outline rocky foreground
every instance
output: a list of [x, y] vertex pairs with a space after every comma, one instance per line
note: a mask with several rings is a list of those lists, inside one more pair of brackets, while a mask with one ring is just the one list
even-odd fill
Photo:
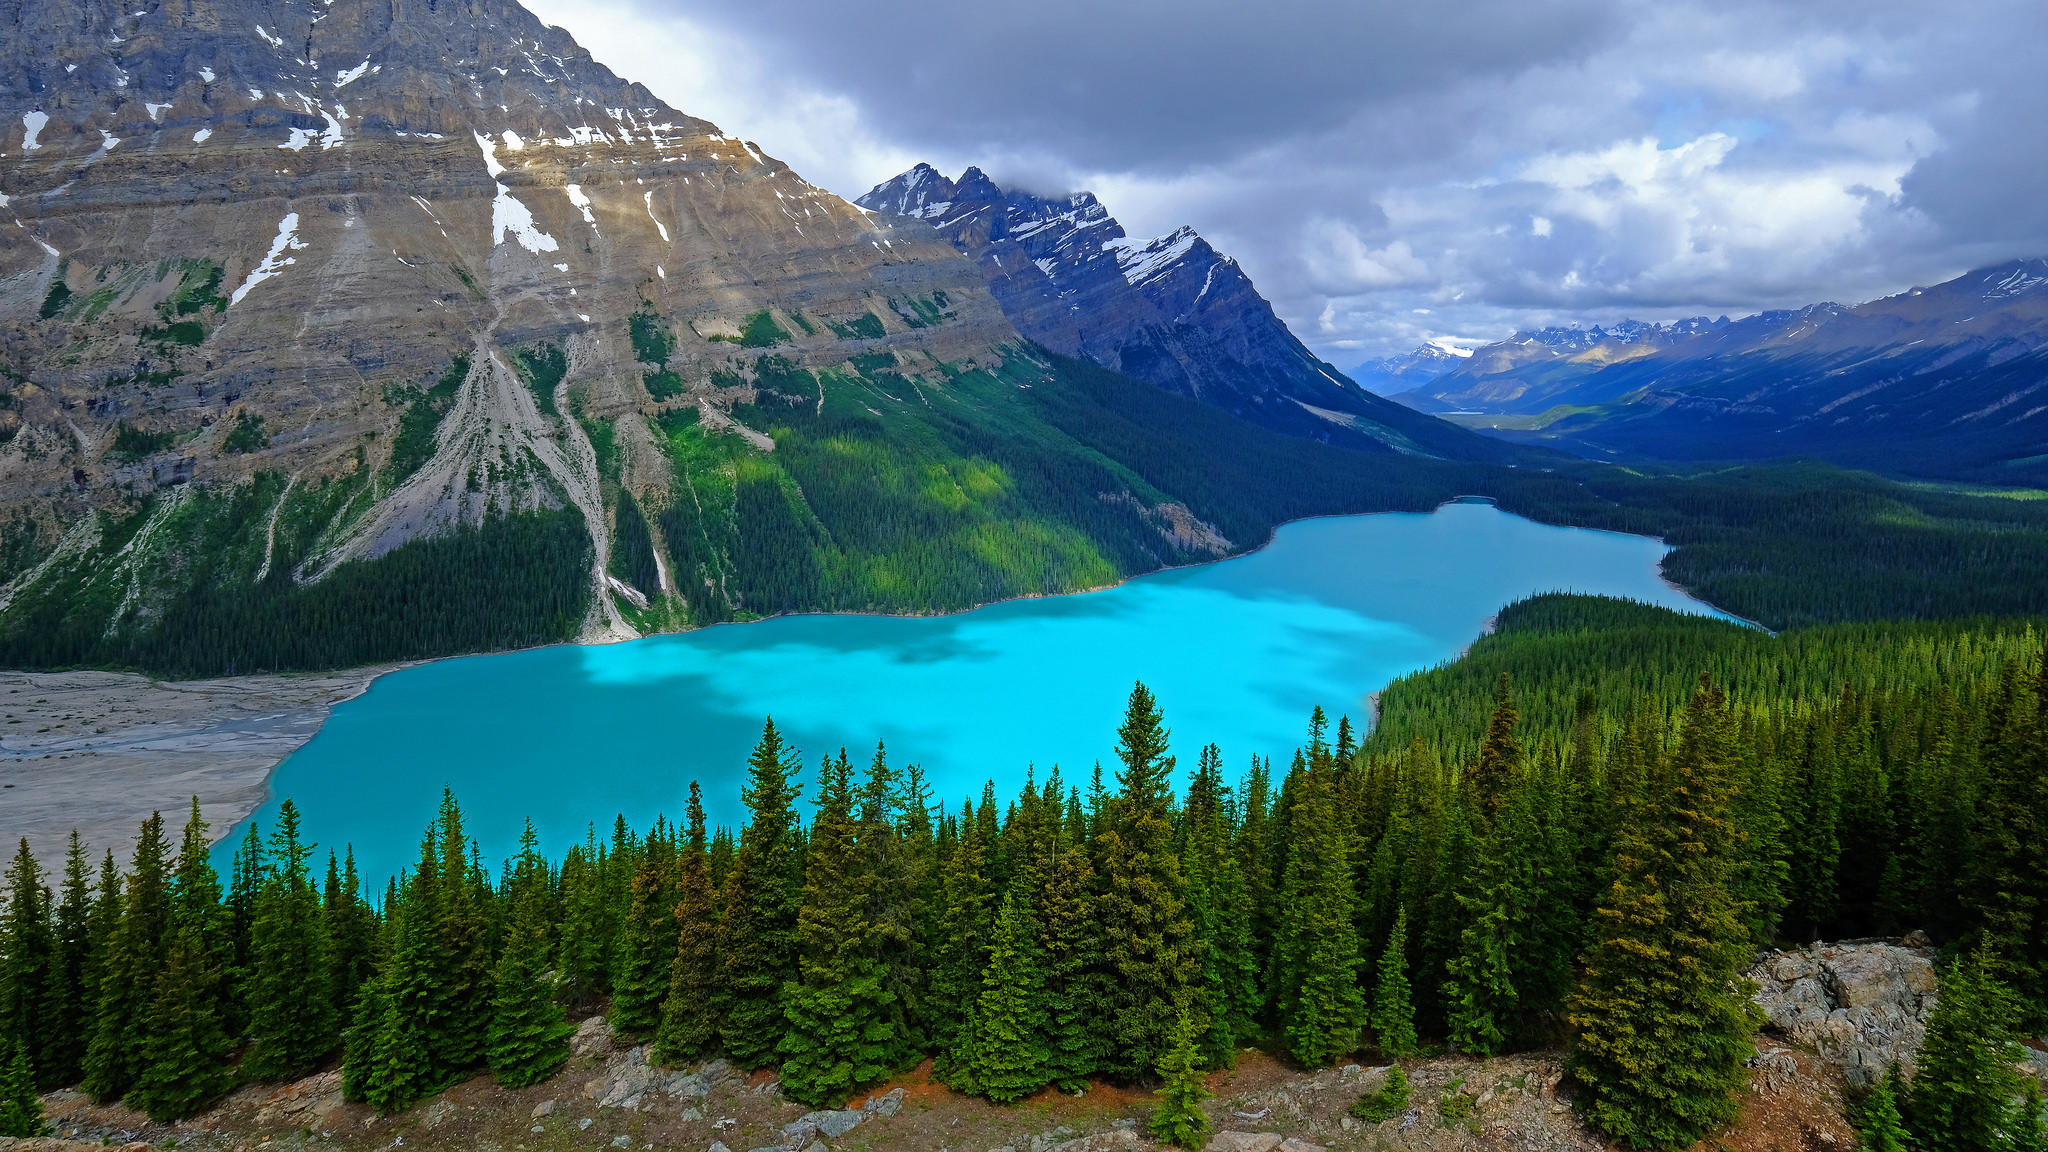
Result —
[[[386, 1118], [342, 1098], [340, 1072], [329, 1071], [290, 1085], [245, 1087], [208, 1113], [178, 1125], [155, 1125], [127, 1107], [95, 1105], [73, 1091], [44, 1098], [58, 1136], [0, 1143], [5, 1152], [63, 1152], [112, 1144], [224, 1152], [313, 1147], [344, 1149], [424, 1148], [532, 1152], [578, 1149], [688, 1149], [709, 1152], [878, 1152], [897, 1149], [948, 1152], [1138, 1152], [1159, 1147], [1143, 1125], [1154, 1103], [1148, 1092], [1097, 1084], [1078, 1097], [1049, 1090], [1010, 1108], [959, 1095], [934, 1081], [928, 1064], [836, 1109], [810, 1110], [784, 1099], [772, 1072], [743, 1073], [722, 1061], [671, 1070], [650, 1062], [648, 1048], [615, 1037], [602, 1016], [581, 1021], [565, 1070], [543, 1084], [511, 1092], [480, 1076], [404, 1113]], [[1412, 1094], [1404, 1112], [1379, 1124], [1362, 1123], [1346, 1114], [1359, 1096], [1380, 1090], [1390, 1067], [1354, 1064], [1313, 1072], [1298, 1071], [1257, 1050], [1246, 1050], [1235, 1067], [1211, 1075], [1212, 1152], [1314, 1152], [1321, 1149], [1604, 1149], [1610, 1146], [1580, 1123], [1559, 1051], [1480, 1060], [1449, 1053], [1403, 1063]], [[1770, 1024], [1760, 1036], [1740, 1120], [1701, 1146], [1718, 1150], [1850, 1149], [1856, 1140], [1843, 1114], [1845, 1088], [1868, 1081], [1895, 1061], [1910, 1069], [1938, 995], [1933, 949], [1917, 936], [1901, 942], [1857, 941], [1761, 955], [1748, 973]], [[2048, 1082], [2048, 1043], [2033, 1051], [2028, 1072]]]

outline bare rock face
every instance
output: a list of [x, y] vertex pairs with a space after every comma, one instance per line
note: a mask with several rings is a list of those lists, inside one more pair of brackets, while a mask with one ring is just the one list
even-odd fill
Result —
[[[443, 530], [522, 510], [574, 510], [591, 536], [589, 637], [636, 635], [620, 613], [674, 589], [673, 571], [616, 598], [607, 576], [620, 492], [655, 494], [669, 483], [655, 425], [678, 412], [772, 450], [768, 437], [734, 426], [731, 405], [756, 400], [767, 349], [784, 375], [844, 365], [856, 355], [894, 365], [995, 364], [1018, 339], [970, 263], [924, 228], [905, 231], [809, 184], [776, 159], [618, 78], [511, 0], [178, 0], [141, 6], [22, 0], [0, 27], [9, 68], [0, 88], [0, 510], [6, 522], [0, 612], [29, 588], [95, 566], [125, 613], [149, 611], [152, 547], [190, 529], [171, 490], [283, 478], [286, 487], [244, 533], [259, 583], [288, 533], [310, 541], [289, 575], [302, 583]], [[104, 535], [141, 507], [151, 518], [120, 542]]]
[[1932, 965], [1934, 950], [1883, 943], [1816, 945], [1809, 950], [1775, 953], [1759, 961], [1745, 974], [1759, 985], [1754, 999], [1769, 1019], [1770, 1028], [1793, 1042], [1814, 1048], [1824, 1059], [1842, 1066], [1851, 1084], [1873, 1084], [1895, 1063], [1910, 1073], [1938, 994], [1938, 981]]

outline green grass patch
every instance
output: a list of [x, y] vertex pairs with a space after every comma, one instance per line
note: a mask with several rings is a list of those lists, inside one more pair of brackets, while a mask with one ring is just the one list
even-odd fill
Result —
[[748, 348], [765, 348], [792, 341], [792, 337], [774, 319], [771, 313], [764, 309], [749, 317], [739, 341], [740, 346]]
[[172, 445], [177, 438], [174, 432], [145, 432], [124, 422], [118, 422], [115, 438], [108, 455], [119, 463], [133, 463], [162, 451]]
[[665, 368], [643, 374], [643, 383], [652, 398], [658, 401], [664, 401], [682, 394], [686, 389], [682, 377], [673, 369]]
[[671, 329], [649, 305], [643, 302], [642, 306], [629, 316], [628, 321], [630, 340], [638, 361], [659, 367], [666, 364], [675, 347], [675, 338]]
[[552, 343], [541, 343], [530, 347], [514, 350], [512, 356], [515, 368], [534, 396], [537, 407], [546, 416], [560, 416], [554, 398], [555, 388], [567, 373], [566, 352], [559, 346]]
[[870, 313], [865, 312], [856, 316], [840, 321], [825, 319], [827, 325], [840, 339], [880, 339], [886, 335], [886, 330], [880, 318]]
[[61, 313], [73, 296], [73, 292], [65, 282], [61, 266], [59, 272], [52, 282], [39, 309], [39, 317], [45, 320], [52, 319]]
[[161, 344], [173, 344], [183, 346], [197, 346], [205, 340], [207, 334], [199, 321], [178, 321], [165, 326], [149, 326], [141, 330], [140, 339]]
[[892, 352], [880, 351], [867, 353], [858, 353], [849, 358], [849, 361], [861, 375], [872, 377], [879, 372], [892, 371], [897, 367], [897, 359]]
[[222, 442], [223, 451], [229, 454], [245, 454], [260, 451], [268, 446], [269, 438], [263, 431], [263, 417], [243, 414]]

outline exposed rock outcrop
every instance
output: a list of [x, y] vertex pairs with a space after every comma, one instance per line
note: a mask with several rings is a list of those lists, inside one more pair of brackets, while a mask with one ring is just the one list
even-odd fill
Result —
[[1793, 1043], [1813, 1048], [1827, 1061], [1841, 1066], [1850, 1084], [1868, 1084], [1881, 1077], [1895, 1063], [1910, 1073], [1926, 1031], [1926, 1023], [1938, 997], [1938, 980], [1933, 966], [1934, 950], [1877, 942], [1847, 942], [1771, 954], [1760, 959], [1744, 974], [1759, 985], [1754, 1000], [1769, 1018], [1769, 1028]]

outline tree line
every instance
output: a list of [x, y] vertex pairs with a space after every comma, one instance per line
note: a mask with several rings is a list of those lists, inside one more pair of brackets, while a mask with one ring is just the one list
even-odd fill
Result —
[[1393, 752], [1360, 750], [1349, 720], [1313, 715], [1305, 743], [1280, 770], [1258, 757], [1232, 782], [1215, 747], [1202, 748], [1182, 790], [1163, 715], [1142, 684], [1131, 693], [1108, 774], [1029, 781], [1019, 794], [936, 808], [920, 770], [838, 754], [817, 762], [809, 820], [798, 811], [805, 764], [769, 721], [749, 760], [741, 830], [709, 830], [694, 783], [684, 819], [542, 855], [530, 830], [515, 857], [489, 870], [450, 795], [423, 837], [418, 862], [368, 901], [349, 857], [329, 855], [321, 883], [289, 802], [266, 839], [250, 828], [225, 884], [214, 873], [197, 804], [175, 849], [159, 816], [145, 823], [126, 874], [74, 840], [54, 892], [24, 844], [9, 870], [0, 939], [0, 1030], [17, 1051], [17, 1081], [127, 1101], [162, 1120], [198, 1113], [239, 1081], [289, 1081], [341, 1055], [347, 1095], [390, 1114], [485, 1068], [510, 1087], [546, 1079], [568, 1059], [569, 1016], [596, 1010], [671, 1065], [722, 1055], [747, 1068], [777, 1067], [791, 1099], [835, 1104], [930, 1055], [951, 1087], [1002, 1102], [1098, 1080], [1163, 1083], [1155, 1131], [1198, 1143], [1202, 1075], [1257, 1043], [1313, 1068], [1359, 1051], [1399, 1060], [1427, 1041], [1482, 1055], [1564, 1044], [1588, 1120], [1627, 1147], [1683, 1147], [1733, 1116], [1757, 1019], [1736, 974], [1759, 947], [1812, 935], [1924, 926], [1952, 945], [1984, 992], [1937, 1022], [1919, 1076], [1886, 1089], [1901, 1128], [1931, 1148], [2031, 1148], [2016, 1083], [1928, 1071], [1947, 1051], [1973, 1058], [2048, 1018], [2048, 662], [2031, 653], [1975, 683], [1924, 682], [1882, 698], [1851, 693], [1804, 713], [1732, 705], [1726, 688], [1702, 675], [1673, 725], [1645, 704], [1603, 739], [1590, 693], [1567, 738], [1526, 738], [1511, 683], [1503, 677], [1474, 753], [1448, 761], [1418, 737]]

